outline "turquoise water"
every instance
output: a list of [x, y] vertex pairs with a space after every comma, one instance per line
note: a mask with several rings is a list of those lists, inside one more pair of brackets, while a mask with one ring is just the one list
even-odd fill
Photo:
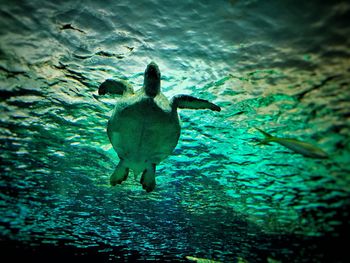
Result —
[[[226, 262], [276, 262], [349, 262], [349, 257], [341, 245], [349, 241], [350, 175], [350, 129], [349, 44], [350, 26], [346, 20], [350, 12], [350, 4], [346, 1], [296, 1], [186, 1], [73, 1], [55, 2], [35, 1], [0, 1], [0, 124], [1, 170], [0, 228], [2, 253], [17, 259], [33, 258], [37, 260], [93, 259], [97, 262], [155, 261], [186, 262], [186, 255]], [[221, 106], [222, 112], [179, 110], [182, 128], [180, 139], [174, 153], [157, 166], [157, 186], [153, 192], [147, 194], [131, 175], [125, 183], [114, 187], [109, 186], [109, 178], [119, 160], [110, 144], [105, 129], [115, 103], [113, 96], [98, 97], [97, 88], [107, 78], [128, 80], [136, 90], [142, 86], [144, 68], [152, 60], [158, 64], [162, 74], [162, 90], [169, 99], [176, 94], [186, 94], [209, 100]], [[293, 137], [317, 145], [329, 154], [328, 160], [307, 158], [277, 144], [257, 145], [262, 136], [254, 127], [258, 127], [281, 137]]]

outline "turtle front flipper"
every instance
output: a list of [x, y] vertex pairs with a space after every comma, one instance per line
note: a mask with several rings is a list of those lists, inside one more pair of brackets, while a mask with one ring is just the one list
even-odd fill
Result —
[[99, 87], [98, 92], [99, 95], [104, 95], [108, 93], [111, 94], [123, 95], [127, 93], [133, 94], [134, 92], [132, 86], [125, 81], [118, 81], [110, 79], [106, 79]]
[[151, 164], [143, 171], [140, 182], [145, 190], [148, 192], [150, 192], [154, 190], [156, 184], [155, 179], [155, 174], [156, 166], [155, 164]]
[[210, 102], [209, 101], [197, 98], [187, 95], [178, 95], [174, 97], [173, 98], [171, 104], [173, 108], [200, 109], [209, 109], [213, 111], [221, 111], [221, 108], [215, 104]]
[[120, 160], [120, 161], [114, 171], [110, 178], [110, 183], [113, 187], [114, 186], [117, 184], [121, 184], [125, 179], [126, 181], [129, 172], [129, 168], [128, 168], [123, 164], [123, 160]]

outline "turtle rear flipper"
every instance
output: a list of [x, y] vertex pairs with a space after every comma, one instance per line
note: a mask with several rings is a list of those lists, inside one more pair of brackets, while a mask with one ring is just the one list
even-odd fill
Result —
[[99, 87], [98, 92], [99, 95], [104, 95], [108, 93], [111, 94], [123, 95], [127, 93], [133, 94], [134, 93], [133, 89], [131, 85], [125, 81], [118, 81], [110, 79], [106, 79]]
[[155, 171], [156, 165], [154, 164], [152, 164], [143, 171], [140, 182], [145, 190], [148, 192], [150, 192], [154, 190], [156, 184], [155, 179]]
[[110, 178], [110, 184], [113, 186], [117, 185], [115, 184], [120, 184], [125, 180], [126, 180], [130, 169], [123, 165], [123, 160], [120, 160], [119, 164], [118, 164]]
[[209, 101], [197, 98], [187, 95], [178, 95], [173, 97], [171, 105], [176, 108], [196, 109], [209, 109], [213, 111], [221, 111], [221, 108], [215, 104], [210, 102]]

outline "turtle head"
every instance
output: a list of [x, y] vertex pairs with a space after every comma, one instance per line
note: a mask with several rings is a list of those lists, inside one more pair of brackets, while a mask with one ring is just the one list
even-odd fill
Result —
[[144, 74], [144, 85], [143, 85], [146, 95], [152, 97], [152, 98], [159, 94], [160, 90], [160, 80], [161, 76], [160, 71], [156, 63], [152, 62], [148, 64]]

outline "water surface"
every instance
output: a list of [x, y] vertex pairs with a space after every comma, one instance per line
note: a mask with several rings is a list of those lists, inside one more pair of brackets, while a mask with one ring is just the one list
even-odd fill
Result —
[[[237, 262], [240, 258], [252, 262], [348, 262], [349, 257], [340, 245], [349, 243], [350, 150], [349, 25], [346, 19], [350, 12], [350, 4], [346, 1], [222, 1], [211, 2], [205, 1], [76, 1], [52, 2], [35, 0], [31, 1], [0, 1], [0, 123], [1, 171], [0, 228], [2, 249], [13, 257], [31, 257], [37, 260], [77, 258], [93, 258], [98, 262], [159, 260], [185, 262], [188, 255], [226, 262]], [[115, 101], [112, 96], [102, 98], [97, 95], [98, 85], [108, 78], [128, 80], [137, 90], [142, 86], [144, 68], [152, 60], [158, 64], [162, 73], [162, 91], [169, 98], [177, 94], [187, 94], [209, 100], [221, 106], [222, 112], [179, 110], [183, 131], [174, 153], [157, 167], [157, 185], [154, 192], [147, 194], [133, 177], [114, 188], [109, 186], [109, 177], [119, 160], [108, 140], [105, 129]], [[329, 159], [310, 159], [277, 145], [256, 145], [262, 135], [253, 127], [258, 127], [281, 137], [293, 137], [316, 144], [331, 155]]]

